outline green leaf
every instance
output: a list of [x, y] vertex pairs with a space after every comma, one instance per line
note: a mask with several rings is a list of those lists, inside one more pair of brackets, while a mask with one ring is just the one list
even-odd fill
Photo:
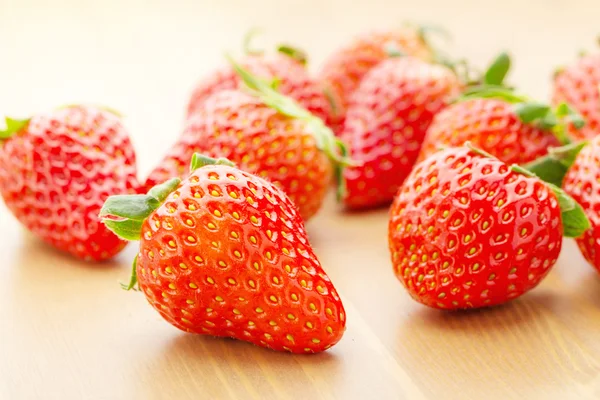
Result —
[[564, 237], [576, 238], [580, 236], [591, 227], [590, 222], [580, 204], [576, 202], [576, 201], [560, 188], [552, 184], [548, 184], [557, 197], [561, 210], [562, 215], [563, 233]]
[[30, 119], [19, 120], [10, 118], [5, 116], [5, 121], [6, 127], [4, 130], [0, 130], [0, 140], [8, 139], [26, 127], [29, 123]]
[[491, 85], [502, 85], [505, 78], [510, 68], [511, 62], [509, 55], [505, 52], [502, 52], [492, 63], [485, 73], [483, 80], [484, 84]]
[[159, 207], [161, 203], [153, 196], [147, 194], [145, 195], [138, 194], [134, 195], [118, 195], [110, 196], [105, 202], [99, 214], [100, 218], [111, 217], [125, 218], [129, 220], [143, 220], [148, 217], [151, 213]]
[[588, 141], [581, 141], [564, 146], [555, 148], [550, 148], [548, 154], [524, 165], [525, 169], [531, 172], [544, 181], [560, 187], [565, 175], [577, 156], [581, 149], [587, 145]]
[[468, 101], [477, 98], [490, 98], [499, 99], [511, 103], [521, 103], [529, 101], [529, 98], [522, 95], [517, 94], [512, 90], [503, 86], [493, 85], [479, 85], [468, 88], [454, 101], [457, 102]]
[[161, 184], [159, 184], [153, 187], [148, 191], [148, 195], [152, 197], [162, 204], [165, 200], [167, 196], [171, 193], [178, 187], [182, 180], [178, 178], [173, 178]]
[[515, 113], [523, 123], [529, 123], [542, 118], [546, 116], [551, 110], [550, 106], [546, 104], [535, 102], [525, 102], [523, 103], [519, 103], [514, 105], [513, 109]]
[[190, 165], [190, 171], [192, 172], [199, 168], [209, 165], [226, 165], [231, 167], [235, 167], [234, 163], [225, 158], [212, 158], [208, 156], [203, 155], [199, 153], [194, 153]]
[[174, 178], [162, 184], [157, 185], [150, 189], [147, 195], [138, 194], [134, 195], [118, 195], [110, 196], [105, 202], [99, 214], [102, 222], [112, 231], [118, 236], [127, 240], [139, 240], [143, 222], [153, 212], [162, 205], [167, 196], [177, 188], [180, 182], [180, 178]]
[[560, 107], [564, 105], [564, 107], [566, 110], [567, 115], [567, 119], [571, 122], [576, 129], [580, 129], [584, 127], [586, 123], [586, 122], [582, 115], [569, 105], [565, 103], [563, 103], [558, 106]]
[[116, 235], [125, 240], [134, 241], [140, 240], [141, 234], [141, 229], [143, 224], [143, 220], [136, 220], [122, 219], [116, 220], [104, 218], [102, 221], [108, 229], [115, 233]]
[[136, 290], [137, 280], [137, 266], [138, 256], [137, 253], [132, 263], [130, 279], [128, 283], [126, 284], [121, 283], [121, 288], [128, 291], [134, 289], [132, 290]]
[[282, 44], [277, 47], [277, 51], [290, 57], [299, 62], [301, 64], [306, 66], [308, 59], [307, 53], [301, 49], [295, 47], [290, 45]]

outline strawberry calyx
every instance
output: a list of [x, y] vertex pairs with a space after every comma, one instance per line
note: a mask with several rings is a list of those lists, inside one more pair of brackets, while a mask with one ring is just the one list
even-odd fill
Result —
[[[99, 214], [100, 219], [110, 230], [123, 239], [132, 241], [140, 240], [142, 226], [145, 220], [157, 209], [162, 205], [168, 196], [179, 187], [182, 179], [174, 178], [153, 187], [144, 195], [139, 194], [131, 195], [118, 195], [110, 196], [105, 202]], [[196, 153], [192, 157], [190, 168], [191, 172], [208, 165], [220, 165], [235, 166], [232, 162], [225, 158], [212, 158]], [[132, 268], [129, 282], [125, 284], [121, 283], [121, 287], [126, 290], [135, 289], [137, 282], [137, 254], [132, 264]]]
[[548, 104], [536, 101], [524, 95], [517, 93], [510, 88], [496, 85], [483, 84], [469, 88], [462, 93], [454, 102], [463, 102], [479, 98], [498, 99], [504, 101], [513, 105], [513, 111], [522, 122], [526, 124], [533, 124], [542, 130], [551, 131], [561, 144], [566, 145], [571, 142], [566, 129], [568, 124], [572, 124], [577, 129], [581, 129], [585, 124], [585, 120], [576, 110], [566, 103], [561, 103], [554, 108]]
[[0, 142], [9, 139], [27, 126], [30, 120], [31, 119], [22, 119], [22, 120], [10, 118], [11, 117], [5, 117], [5, 123], [6, 127], [4, 130], [0, 130]]
[[555, 185], [561, 187], [566, 174], [574, 162], [579, 153], [589, 142], [584, 140], [559, 147], [554, 147], [548, 148], [548, 154], [522, 166], [527, 170], [533, 173], [544, 181]]
[[[519, 165], [514, 164], [510, 166], [512, 171], [526, 176], [538, 179], [546, 184], [550, 188], [557, 198], [561, 212], [561, 216], [563, 227], [563, 235], [566, 237], [576, 238], [582, 235], [585, 231], [589, 229], [591, 225], [581, 205], [578, 203], [558, 186], [552, 183], [545, 181], [529, 170]], [[472, 146], [470, 142], [466, 142], [465, 145], [476, 154], [486, 158], [495, 158], [490, 154], [482, 150]]]
[[100, 219], [106, 226], [110, 230], [123, 239], [131, 241], [140, 240], [142, 224], [148, 217], [153, 212], [162, 205], [168, 195], [178, 187], [181, 181], [179, 178], [174, 178], [155, 186], [150, 189], [147, 194], [121, 195], [114, 195], [109, 197], [105, 202], [99, 214]]
[[[346, 155], [348, 154], [347, 145], [340, 139], [336, 137], [329, 127], [327, 127], [323, 120], [315, 116], [308, 111], [291, 98], [281, 94], [275, 90], [269, 82], [252, 74], [241, 66], [234, 60], [228, 56], [227, 58], [237, 73], [246, 85], [252, 95], [257, 97], [266, 105], [277, 111], [282, 115], [304, 121], [309, 132], [311, 132], [316, 141], [317, 148], [321, 150], [329, 159], [332, 163], [335, 169], [335, 175], [341, 178], [344, 167], [357, 165]], [[340, 185], [338, 190], [343, 190], [343, 184]]]

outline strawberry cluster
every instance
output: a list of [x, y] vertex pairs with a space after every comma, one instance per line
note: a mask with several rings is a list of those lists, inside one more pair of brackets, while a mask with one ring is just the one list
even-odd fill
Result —
[[556, 74], [553, 101], [549, 105], [529, 98], [504, 83], [511, 60], [502, 52], [483, 74], [473, 77], [463, 62], [452, 61], [432, 46], [426, 29], [409, 25], [396, 31], [365, 33], [333, 54], [315, 78], [307, 71], [305, 54], [287, 45], [274, 54], [251, 53], [239, 62], [228, 57], [228, 64], [201, 81], [190, 99], [185, 125], [178, 140], [144, 181], [137, 180], [134, 149], [119, 115], [110, 109], [83, 105], [68, 106], [24, 120], [6, 119], [6, 128], [0, 132], [0, 192], [7, 207], [24, 226], [47, 243], [84, 260], [102, 261], [118, 254], [129, 240], [141, 242], [125, 289], [139, 289], [164, 320], [186, 332], [236, 338], [279, 351], [314, 353], [328, 349], [340, 340], [346, 328], [346, 313], [340, 296], [312, 248], [303, 223], [317, 214], [332, 186], [343, 209], [367, 209], [391, 205], [388, 236], [393, 271], [412, 298], [428, 306], [443, 309], [468, 309], [502, 304], [531, 290], [549, 273], [560, 254], [563, 237], [574, 237], [586, 259], [600, 271], [600, 93], [600, 57], [586, 56]]

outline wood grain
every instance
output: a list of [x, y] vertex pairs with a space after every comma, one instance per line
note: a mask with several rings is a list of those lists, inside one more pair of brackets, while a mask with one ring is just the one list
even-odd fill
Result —
[[[84, 264], [54, 251], [23, 231], [4, 207], [0, 205], [0, 399], [423, 399], [600, 399], [600, 278], [584, 261], [572, 241], [567, 241], [558, 265], [536, 290], [509, 305], [482, 311], [449, 314], [430, 310], [411, 301], [392, 273], [386, 243], [387, 210], [344, 215], [332, 200], [308, 227], [313, 246], [345, 301], [349, 327], [342, 341], [330, 351], [312, 357], [280, 354], [240, 342], [183, 334], [162, 321], [140, 295], [120, 291], [117, 281], [125, 279], [136, 245], [132, 245], [113, 261], [99, 265]], [[179, 133], [186, 99], [194, 82], [221, 62], [224, 50], [235, 51], [244, 32], [252, 26], [264, 26], [269, 44], [281, 39], [302, 45], [313, 55], [313, 68], [349, 36], [369, 28], [389, 27], [408, 19], [444, 24], [454, 35], [453, 49], [481, 66], [500, 49], [511, 49], [517, 63], [510, 80], [542, 99], [549, 94], [549, 78], [554, 67], [572, 60], [578, 50], [592, 47], [600, 19], [598, 0], [412, 1], [275, 0], [231, 1], [156, 1], [0, 0], [0, 113], [18, 116], [64, 104], [83, 101], [109, 105], [124, 112], [138, 150], [141, 172], [145, 174]]]

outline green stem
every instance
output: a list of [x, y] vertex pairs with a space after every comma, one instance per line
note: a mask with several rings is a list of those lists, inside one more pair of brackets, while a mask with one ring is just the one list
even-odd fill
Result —
[[268, 82], [252, 74], [237, 63], [229, 55], [227, 58], [240, 77], [253, 94], [257, 97], [266, 105], [286, 116], [304, 121], [309, 131], [314, 137], [317, 143], [317, 147], [326, 154], [332, 163], [336, 166], [344, 167], [355, 164], [342, 153], [347, 155], [346, 146], [343, 142], [336, 138], [331, 129], [327, 127], [321, 119], [313, 115], [291, 98], [283, 95], [274, 90]]

